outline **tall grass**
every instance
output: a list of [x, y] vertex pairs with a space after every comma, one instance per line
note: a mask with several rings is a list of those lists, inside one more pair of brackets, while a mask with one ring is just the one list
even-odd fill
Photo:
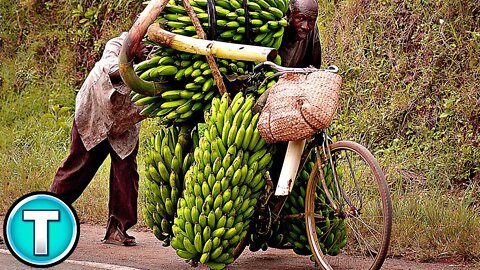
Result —
[[[426, 261], [451, 256], [461, 260], [478, 260], [480, 256], [480, 243], [471, 240], [479, 233], [479, 211], [480, 199], [477, 195], [480, 178], [480, 151], [479, 147], [480, 99], [480, 68], [478, 56], [480, 52], [480, 1], [390, 1], [346, 0], [342, 1], [319, 1], [323, 51], [325, 65], [335, 64], [340, 67], [344, 80], [339, 114], [333, 125], [335, 130], [340, 131], [343, 137], [361, 142], [374, 152], [385, 172], [394, 197], [394, 223], [391, 254]], [[462, 202], [462, 193], [468, 193], [468, 203]]]
[[475, 211], [471, 211], [464, 201], [454, 196], [450, 196], [441, 192], [420, 192], [393, 196], [393, 229], [391, 247], [391, 254], [395, 256], [403, 256], [421, 261], [433, 261], [448, 258], [454, 259], [457, 263], [461, 263], [471, 260], [478, 260], [480, 252], [480, 245], [474, 240], [480, 233], [480, 216]]
[[[116, 0], [106, 1], [60, 1], [50, 2], [30, 0], [32, 1], [8, 1], [0, 6], [0, 135], [0, 162], [2, 166], [0, 170], [0, 214], [5, 214], [10, 205], [20, 196], [32, 191], [48, 190], [56, 171], [68, 153], [75, 95], [89, 69], [88, 65], [99, 57], [105, 41], [122, 31], [128, 30], [136, 13], [141, 9], [141, 2]], [[105, 223], [107, 216], [108, 181], [109, 175], [109, 159], [107, 159], [86, 191], [74, 205], [82, 221]], [[93, 20], [87, 25], [80, 23], [89, 8], [98, 8], [99, 12]], [[140, 172], [143, 166], [142, 151], [140, 150], [138, 161]], [[81, 8], [85, 11], [74, 17], [74, 10]], [[81, 36], [83, 30], [95, 35]], [[148, 131], [149, 123], [144, 125]]]

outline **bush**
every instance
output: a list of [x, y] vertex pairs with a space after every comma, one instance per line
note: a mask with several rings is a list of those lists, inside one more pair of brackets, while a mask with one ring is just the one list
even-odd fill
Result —
[[384, 166], [396, 168], [390, 176], [390, 181], [404, 181], [402, 171], [413, 172], [430, 185], [448, 187], [457, 184], [471, 184], [480, 171], [479, 131], [480, 117], [480, 67], [479, 63], [480, 45], [480, 6], [474, 1], [359, 1], [336, 1], [335, 5], [328, 1], [320, 1], [324, 63], [340, 65], [344, 78], [340, 115], [334, 125], [345, 137], [360, 141], [375, 151], [378, 157], [385, 161]]

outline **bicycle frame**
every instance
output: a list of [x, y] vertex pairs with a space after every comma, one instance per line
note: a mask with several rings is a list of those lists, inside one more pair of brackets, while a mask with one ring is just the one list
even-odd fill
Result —
[[[291, 188], [294, 184], [298, 175], [298, 171], [303, 168], [312, 150], [315, 149], [315, 154], [321, 158], [323, 165], [327, 157], [324, 151], [322, 156], [318, 152], [318, 145], [314, 145], [320, 141], [323, 149], [328, 149], [329, 142], [326, 130], [322, 130], [313, 137], [315, 138], [306, 143], [302, 153], [300, 157], [298, 157], [300, 160], [296, 174], [288, 183], [289, 186], [288, 193], [284, 195], [275, 195], [277, 201], [274, 206], [270, 211], [273, 218], [270, 223], [272, 224], [278, 221], [280, 217], [285, 219], [296, 218], [304, 218], [305, 213], [296, 214], [292, 215], [288, 215], [281, 217], [280, 214], [287, 199], [290, 194]], [[267, 207], [267, 204], [274, 192], [270, 192], [260, 199], [260, 207]], [[328, 189], [325, 182], [324, 177], [321, 177], [324, 187], [327, 193]], [[267, 179], [267, 185], [272, 183], [271, 179]], [[329, 192], [329, 201], [333, 201]], [[339, 208], [335, 206], [337, 210]]]
[[[271, 220], [268, 222], [273, 225], [280, 218], [284, 219], [301, 218], [305, 218], [305, 213], [296, 214], [281, 216], [280, 214], [294, 184], [301, 168], [303, 168], [312, 150], [314, 151], [317, 160], [320, 160], [320, 166], [317, 168], [320, 174], [320, 181], [329, 203], [332, 208], [339, 217], [345, 218], [345, 215], [355, 216], [361, 208], [362, 202], [362, 197], [355, 177], [352, 173], [360, 203], [360, 207], [358, 209], [353, 204], [350, 198], [345, 193], [341, 187], [337, 173], [335, 168], [335, 164], [332, 156], [330, 152], [330, 145], [332, 141], [328, 135], [326, 130], [322, 130], [316, 134], [313, 139], [306, 143], [300, 158], [300, 160], [296, 174], [289, 182], [288, 194], [278, 195], [274, 195], [274, 191], [267, 191], [266, 195], [261, 198], [260, 203], [260, 208], [266, 207], [273, 194], [277, 199], [276, 203], [270, 211]], [[333, 179], [337, 193], [342, 196], [350, 207], [350, 210], [355, 213], [342, 213], [343, 209], [335, 203], [333, 196], [329, 190], [323, 172], [323, 164], [327, 164], [328, 161], [333, 171]], [[267, 185], [272, 185], [272, 181], [268, 174]]]

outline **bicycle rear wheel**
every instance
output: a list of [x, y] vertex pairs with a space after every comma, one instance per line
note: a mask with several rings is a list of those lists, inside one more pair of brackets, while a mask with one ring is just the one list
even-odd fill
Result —
[[[373, 155], [364, 147], [357, 143], [349, 141], [341, 141], [329, 145], [331, 162], [328, 155], [325, 161], [316, 159], [307, 187], [305, 203], [305, 218], [307, 234], [311, 249], [317, 263], [325, 269], [331, 269], [343, 256], [337, 257], [335, 255], [344, 254], [351, 260], [352, 256], [361, 259], [364, 266], [360, 268], [380, 269], [386, 257], [391, 234], [392, 218], [392, 206], [384, 175]], [[330, 190], [332, 202], [325, 197], [325, 186]], [[335, 177], [332, 169], [331, 160], [336, 172]], [[318, 148], [321, 154], [323, 149]], [[318, 210], [323, 208], [323, 213]], [[330, 169], [324, 167], [329, 165]]]

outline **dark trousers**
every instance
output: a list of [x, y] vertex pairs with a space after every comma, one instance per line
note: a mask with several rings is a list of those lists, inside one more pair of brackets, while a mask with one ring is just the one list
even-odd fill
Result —
[[111, 158], [111, 162], [109, 192], [109, 216], [107, 228], [107, 235], [118, 226], [121, 231], [125, 232], [137, 222], [137, 204], [139, 175], [137, 171], [137, 166], [136, 157], [138, 150], [138, 141], [136, 147], [133, 152], [122, 160], [114, 151], [106, 139], [89, 151], [86, 150], [80, 138], [75, 122], [72, 128], [70, 153], [56, 173], [50, 191], [54, 193], [67, 203], [71, 204], [76, 201], [91, 181], [99, 168], [109, 153]]

